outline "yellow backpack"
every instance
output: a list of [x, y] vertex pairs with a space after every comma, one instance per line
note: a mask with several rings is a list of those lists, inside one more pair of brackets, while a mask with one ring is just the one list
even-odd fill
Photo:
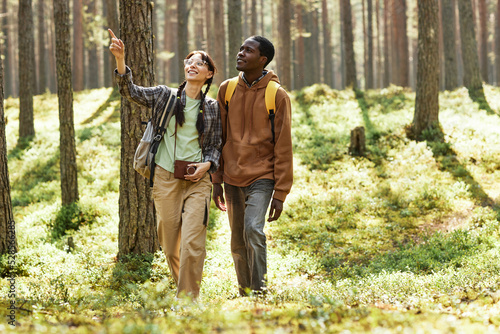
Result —
[[[271, 124], [271, 128], [273, 137], [273, 142], [275, 141], [274, 122], [275, 114], [275, 110], [276, 106], [275, 105], [276, 95], [279, 88], [280, 84], [274, 81], [269, 81], [266, 87], [265, 96], [265, 102]], [[231, 99], [237, 85], [239, 79], [239, 75], [235, 77], [231, 78], [228, 84], [225, 95], [225, 100], [226, 110], [229, 111], [229, 103]]]

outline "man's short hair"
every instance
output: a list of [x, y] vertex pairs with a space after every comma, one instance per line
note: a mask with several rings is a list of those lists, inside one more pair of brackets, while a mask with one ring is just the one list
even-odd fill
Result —
[[273, 59], [275, 54], [275, 50], [274, 46], [271, 41], [270, 41], [266, 38], [262, 36], [253, 36], [248, 39], [250, 39], [254, 40], [259, 43], [259, 49], [261, 56], [263, 56], [267, 57], [267, 61], [264, 67], [266, 67]]

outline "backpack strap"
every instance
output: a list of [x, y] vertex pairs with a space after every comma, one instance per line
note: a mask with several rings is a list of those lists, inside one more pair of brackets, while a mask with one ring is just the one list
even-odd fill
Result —
[[[156, 129], [156, 133], [150, 146], [150, 153], [152, 154], [150, 170], [150, 187], [154, 186], [153, 185], [154, 173], [156, 165], [155, 161], [155, 157], [161, 140], [162, 139], [172, 115], [176, 100], [176, 95], [172, 91], [169, 97], [161, 114], [159, 119], [159, 123]], [[146, 162], [147, 165], [147, 159]]]
[[225, 98], [226, 111], [228, 111], [229, 103], [237, 85], [239, 78], [239, 76], [237, 76], [230, 79], [228, 85], [226, 89]]
[[275, 81], [269, 81], [269, 82], [266, 88], [265, 95], [265, 102], [271, 124], [271, 128], [273, 137], [273, 144], [275, 141], [275, 137], [274, 122], [276, 106], [276, 95], [278, 90], [280, 86], [280, 84]]
[[[265, 101], [266, 107], [269, 117], [271, 123], [271, 127], [273, 138], [273, 144], [275, 140], [274, 122], [276, 106], [276, 95], [280, 85], [277, 81], [269, 81], [266, 87], [265, 96]], [[228, 111], [230, 101], [237, 85], [239, 78], [238, 76], [230, 79], [227, 86], [225, 96], [225, 100], [226, 110]]]

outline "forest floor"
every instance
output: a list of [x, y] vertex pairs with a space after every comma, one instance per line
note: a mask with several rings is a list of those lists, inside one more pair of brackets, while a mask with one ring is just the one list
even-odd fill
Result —
[[[200, 298], [196, 302], [175, 298], [175, 286], [162, 253], [130, 258], [125, 262], [117, 262], [120, 149], [119, 95], [111, 89], [96, 89], [75, 94], [75, 120], [80, 201], [70, 209], [60, 207], [58, 109], [56, 95], [45, 94], [35, 97], [35, 138], [28, 142], [18, 143], [19, 100], [10, 98], [6, 100], [8, 161], [19, 251], [11, 267], [7, 257], [0, 258], [0, 332], [33, 333], [297, 333], [499, 333], [500, 326], [500, 88], [485, 86], [485, 92], [491, 111], [480, 110], [470, 99], [465, 89], [440, 93], [440, 122], [444, 136], [438, 141], [435, 133], [425, 134], [429, 140], [417, 142], [407, 138], [405, 128], [413, 119], [415, 93], [396, 87], [357, 94], [351, 91], [334, 91], [319, 84], [293, 93], [294, 184], [279, 221], [267, 224], [268, 250], [268, 291], [264, 297], [239, 297], [229, 246], [230, 232], [226, 216], [212, 205], [207, 240], [207, 255]], [[357, 126], [365, 126], [367, 154], [356, 158], [348, 153], [350, 130]], [[13, 288], [16, 295], [15, 327], [9, 324], [11, 298], [6, 297]]]

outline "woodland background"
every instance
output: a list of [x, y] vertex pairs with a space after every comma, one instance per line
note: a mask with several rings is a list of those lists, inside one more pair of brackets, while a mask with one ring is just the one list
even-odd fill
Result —
[[[239, 44], [242, 39], [254, 34], [264, 35], [277, 45], [277, 59], [269, 66], [279, 73], [285, 86], [290, 89], [299, 89], [311, 84], [323, 82], [336, 89], [345, 88], [344, 41], [341, 33], [343, 1], [323, 0], [278, 1], [248, 0], [229, 1], [201, 0], [183, 1], [152, 1], [152, 25], [154, 36], [155, 77], [157, 83], [170, 84], [181, 81], [179, 53], [182, 59], [187, 50], [202, 49], [213, 55], [220, 71], [216, 78], [219, 83], [226, 78], [235, 74], [234, 63], [236, 51], [228, 48], [234, 38]], [[416, 89], [417, 17], [417, 1], [393, 0], [351, 0], [352, 28], [355, 49], [356, 79], [360, 88], [381, 88], [393, 84]], [[32, 66], [34, 91], [39, 94], [49, 90], [56, 93], [55, 33], [52, 2], [39, 0], [2, 0], [1, 7], [6, 96], [18, 96], [20, 87], [18, 72], [20, 54], [31, 61], [28, 66]], [[119, 12], [117, 0], [70, 0], [70, 10], [74, 91], [112, 86], [111, 76], [106, 75], [115, 64], [107, 49], [109, 38], [105, 28], [110, 27], [119, 34]], [[481, 74], [485, 83], [496, 84], [500, 81], [500, 23], [498, 19], [500, 7], [495, 0], [471, 0]], [[459, 20], [456, 0], [439, 0], [439, 26], [440, 89], [453, 89], [463, 84], [463, 70]], [[23, 30], [33, 46], [25, 50], [19, 39]], [[19, 3], [30, 3], [30, 11], [19, 15]], [[446, 78], [454, 77], [452, 84], [446, 85]], [[447, 60], [455, 63], [450, 66], [445, 66]], [[235, 15], [235, 11], [241, 11], [241, 16]]]
[[[23, 332], [142, 333], [187, 332], [389, 332], [498, 332], [500, 328], [500, 87], [500, 36], [499, 19], [500, 1], [482, 0], [390, 0], [170, 1], [2, 0], [0, 83], [0, 314], [5, 320], [12, 302], [17, 304], [16, 327], [0, 322], [0, 330]], [[138, 85], [170, 84], [175, 87], [183, 78], [181, 59], [192, 49], [206, 49], [214, 58], [219, 69], [216, 84], [235, 74], [235, 56], [244, 38], [256, 33], [269, 37], [278, 49], [271, 66], [291, 95], [293, 113], [294, 185], [279, 223], [266, 225], [269, 255], [269, 283], [267, 297], [239, 298], [230, 253], [228, 219], [212, 205], [207, 240], [207, 257], [199, 302], [175, 299], [175, 286], [157, 242], [155, 219], [149, 182], [134, 172], [131, 160], [151, 112], [121, 99], [112, 81], [113, 60], [109, 52], [109, 26], [126, 43], [126, 60]], [[15, 281], [16, 298], [9, 297], [9, 277]]]

